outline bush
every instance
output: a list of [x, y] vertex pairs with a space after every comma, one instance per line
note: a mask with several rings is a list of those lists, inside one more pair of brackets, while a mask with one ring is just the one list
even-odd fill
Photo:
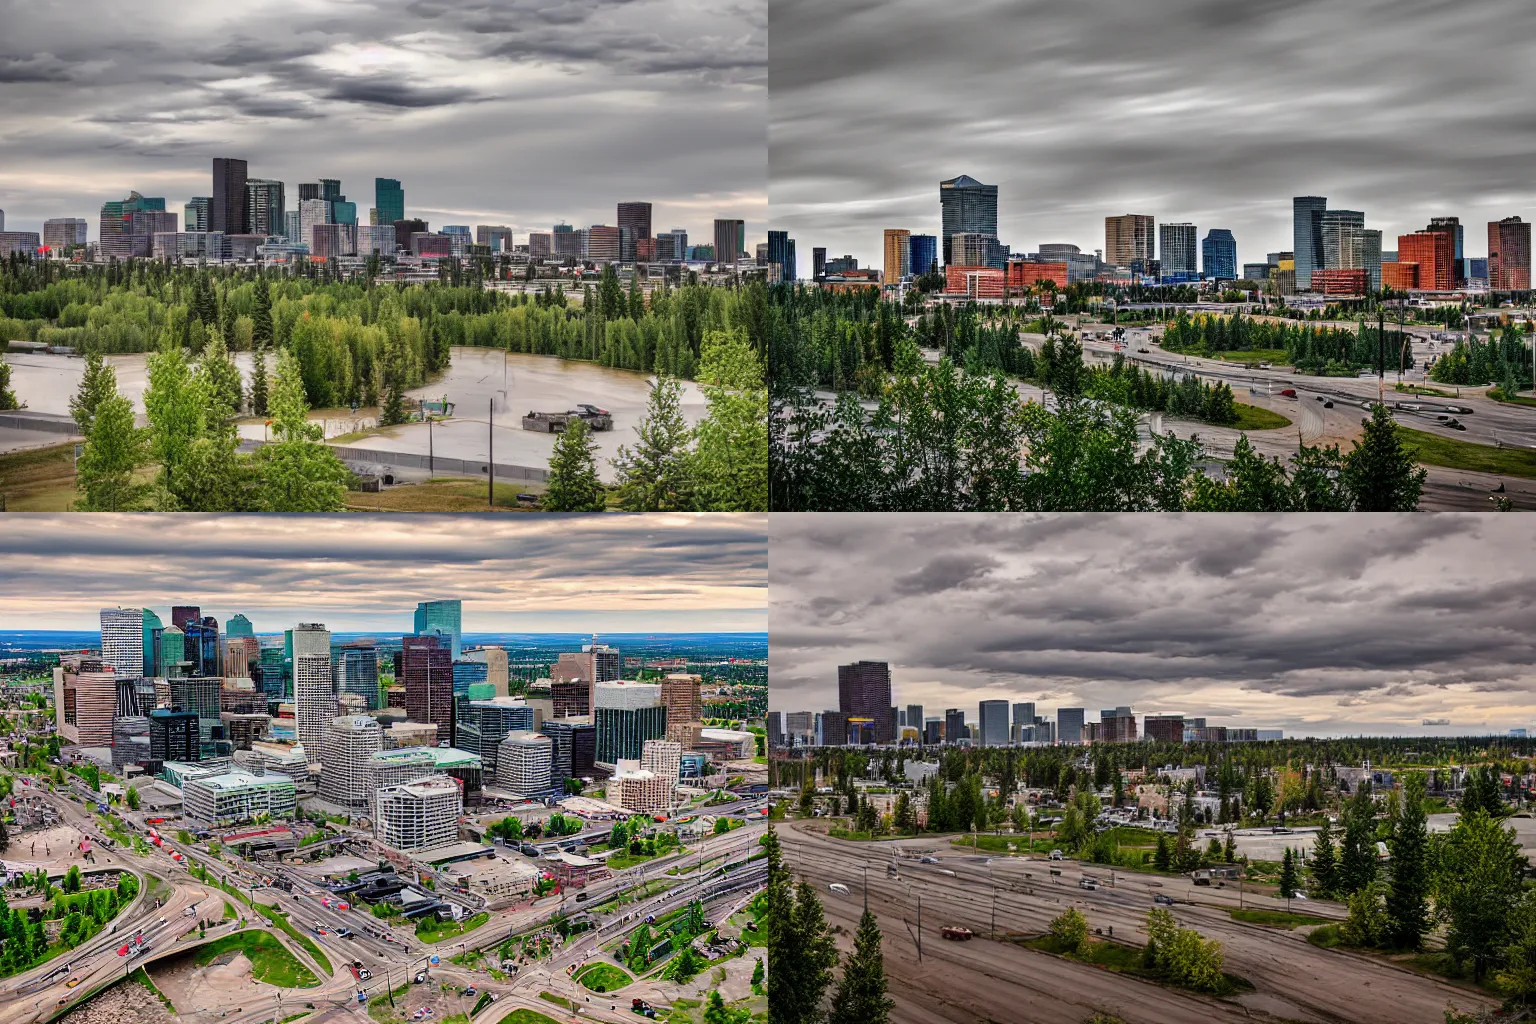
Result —
[[1086, 951], [1088, 944], [1088, 926], [1085, 918], [1076, 908], [1069, 908], [1049, 923], [1049, 934], [1059, 942], [1064, 953], [1080, 954]]

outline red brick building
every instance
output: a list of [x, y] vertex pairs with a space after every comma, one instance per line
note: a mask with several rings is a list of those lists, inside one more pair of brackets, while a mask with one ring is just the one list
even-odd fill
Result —
[[1057, 290], [1064, 290], [1068, 283], [1068, 265], [1063, 262], [1055, 262], [1020, 260], [1009, 260], [1007, 266], [1007, 283], [1009, 288], [1023, 290], [1031, 289], [1037, 280], [1050, 280]]
[[1418, 263], [1399, 261], [1397, 262], [1382, 262], [1381, 267], [1381, 285], [1384, 290], [1405, 291], [1418, 289]]
[[1399, 262], [1418, 264], [1417, 276], [1419, 290], [1448, 291], [1454, 289], [1454, 235], [1445, 231], [1421, 231], [1398, 236], [1398, 250]]
[[1487, 223], [1489, 260], [1488, 269], [1490, 291], [1518, 291], [1529, 290], [1531, 286], [1531, 225], [1517, 216]]
[[963, 294], [974, 299], [1000, 299], [1004, 297], [1005, 274], [1001, 269], [983, 266], [952, 266], [946, 266], [946, 293], [957, 295]]
[[1367, 285], [1368, 273], [1365, 269], [1343, 268], [1315, 269], [1312, 274], [1312, 291], [1327, 295], [1352, 296], [1365, 294]]

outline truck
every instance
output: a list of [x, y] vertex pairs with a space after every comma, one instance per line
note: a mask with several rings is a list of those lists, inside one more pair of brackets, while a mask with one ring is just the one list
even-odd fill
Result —
[[639, 997], [632, 999], [631, 1012], [647, 1018], [656, 1018], [656, 1013], [654, 1009], [646, 1000]]
[[968, 928], [960, 926], [945, 926], [940, 929], [941, 938], [954, 941], [965, 941], [969, 940], [973, 937], [974, 933]]
[[526, 430], [549, 433], [562, 433], [572, 419], [581, 419], [591, 431], [604, 431], [611, 430], [613, 425], [612, 414], [608, 411], [587, 403], [580, 403], [573, 409], [560, 412], [541, 412], [531, 411], [522, 418], [522, 427]]

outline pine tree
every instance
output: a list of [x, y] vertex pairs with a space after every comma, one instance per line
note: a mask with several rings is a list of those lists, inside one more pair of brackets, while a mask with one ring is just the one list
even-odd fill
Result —
[[816, 1024], [821, 1018], [820, 1008], [838, 959], [837, 952], [815, 891], [808, 883], [801, 883], [797, 892], [783, 863], [777, 834], [771, 827], [762, 842], [766, 852], [768, 880], [764, 897], [768, 955], [773, 967], [768, 980], [769, 1005], [773, 1007], [775, 1024]]
[[0, 356], [0, 411], [9, 411], [18, 409], [20, 406], [13, 391], [10, 386], [12, 371], [10, 365]]
[[1386, 897], [1386, 908], [1389, 920], [1387, 940], [1395, 949], [1417, 950], [1430, 926], [1428, 899], [1431, 882], [1430, 852], [1424, 801], [1425, 781], [1422, 774], [1414, 773], [1405, 779], [1400, 809], [1390, 843], [1392, 857], [1390, 885]]
[[1172, 867], [1172, 852], [1167, 833], [1159, 832], [1154, 860], [1154, 865], [1158, 871], [1169, 871]]
[[606, 507], [605, 490], [597, 472], [595, 457], [597, 446], [586, 423], [578, 417], [571, 417], [565, 430], [557, 439], [549, 461], [549, 478], [539, 506], [546, 512], [599, 512]]
[[249, 403], [252, 414], [263, 417], [267, 414], [269, 385], [265, 357], [265, 350], [258, 346], [255, 350], [253, 372], [249, 392]]
[[1284, 849], [1279, 880], [1279, 897], [1289, 899], [1294, 896], [1297, 888], [1297, 873], [1292, 849], [1288, 847]]
[[332, 450], [322, 443], [320, 426], [307, 422], [308, 408], [301, 371], [294, 355], [285, 349], [279, 355], [271, 396], [274, 441], [258, 451], [257, 462], [260, 472], [260, 510], [270, 512], [300, 512], [339, 511], [344, 507], [348, 472]]
[[689, 444], [693, 432], [684, 419], [681, 410], [681, 384], [674, 378], [660, 375], [652, 387], [646, 416], [635, 429], [637, 437], [635, 448], [621, 447], [613, 464], [620, 473], [619, 492], [620, 505], [625, 511], [644, 512], [689, 510], [692, 506]]
[[881, 947], [881, 933], [875, 916], [866, 906], [855, 937], [854, 950], [845, 961], [843, 976], [833, 996], [829, 1024], [886, 1024], [894, 1003], [886, 994], [886, 984]]
[[1338, 872], [1338, 891], [1347, 896], [1366, 888], [1375, 880], [1377, 869], [1377, 853], [1375, 845], [1375, 810], [1368, 783], [1361, 782], [1343, 813], [1344, 835], [1340, 845]]
[[1364, 436], [1344, 458], [1342, 480], [1351, 494], [1356, 511], [1411, 511], [1417, 508], [1427, 471], [1415, 465], [1411, 455], [1401, 442], [1396, 424], [1385, 405], [1378, 402], [1373, 408], [1370, 419], [1363, 421]]
[[117, 393], [115, 372], [111, 366], [105, 364], [100, 353], [94, 351], [87, 354], [84, 372], [77, 392], [70, 400], [70, 411], [82, 436], [89, 436], [93, 419], [101, 402]]
[[1337, 874], [1337, 856], [1332, 836], [1331, 823], [1325, 814], [1312, 851], [1311, 866], [1316, 890], [1320, 896], [1331, 899], [1335, 896], [1338, 883]]
[[121, 512], [139, 510], [144, 504], [144, 486], [133, 483], [133, 472], [145, 459], [145, 436], [134, 424], [134, 412], [130, 402], [114, 393], [96, 405], [93, 423], [77, 468], [77, 485], [83, 496], [74, 508], [79, 511]]
[[266, 277], [258, 274], [255, 289], [252, 313], [252, 335], [253, 347], [260, 349], [271, 344], [273, 340], [272, 301]]

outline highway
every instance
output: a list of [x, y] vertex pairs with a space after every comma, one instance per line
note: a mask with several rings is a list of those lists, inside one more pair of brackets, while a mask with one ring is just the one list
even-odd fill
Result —
[[[272, 876], [272, 866], [248, 863], [226, 848], [221, 860], [174, 838], [181, 825], [171, 821], [158, 826], [166, 846], [141, 856], [122, 846], [107, 851], [91, 809], [97, 794], [77, 791], [85, 805], [69, 800], [67, 790], [49, 794], [33, 786], [23, 792], [44, 797], [60, 810], [62, 822], [94, 841], [98, 867], [123, 867], [141, 876], [140, 896], [98, 936], [64, 956], [0, 982], [0, 1024], [28, 1024], [49, 1019], [90, 994], [123, 979], [134, 968], [179, 956], [200, 944], [195, 934], [199, 918], [218, 922], [206, 932], [207, 942], [244, 927], [270, 931], [322, 981], [319, 987], [273, 992], [235, 1007], [178, 1008], [181, 1019], [198, 1024], [254, 1024], [282, 1017], [282, 1004], [314, 1003], [366, 1017], [355, 996], [361, 990], [371, 999], [405, 983], [437, 954], [441, 964], [430, 969], [431, 983], [411, 992], [416, 1001], [442, 1002], [435, 990], [438, 984], [470, 985], [499, 994], [498, 1002], [476, 1018], [476, 1024], [491, 1024], [520, 1005], [558, 1016], [564, 1012], [536, 996], [565, 977], [564, 968], [645, 913], [665, 914], [700, 893], [714, 909], [764, 884], [764, 863], [745, 864], [762, 836], [761, 824], [705, 838], [688, 855], [659, 858], [594, 884], [586, 901], [551, 896], [519, 910], [494, 913], [490, 922], [464, 936], [428, 946], [409, 933], [410, 924], [379, 921], [364, 912], [324, 907], [319, 898], [330, 893], [289, 869], [294, 892], [259, 886], [256, 901], [287, 911], [289, 923], [321, 948], [335, 973], [328, 975], [302, 947], [238, 900], [190, 876], [189, 865], [195, 863], [249, 892], [250, 881]], [[667, 892], [598, 917], [600, 929], [554, 950], [542, 971], [525, 968], [508, 982], [496, 983], [486, 971], [448, 964], [448, 956], [466, 949], [495, 950], [511, 935], [530, 931], [559, 911], [572, 912], [600, 904], [614, 893], [657, 878], [680, 882]], [[119, 957], [116, 951], [141, 928], [148, 949], [141, 957]], [[584, 1018], [633, 1021], [626, 1004], [615, 1015], [606, 1007], [584, 1009]], [[150, 812], [119, 812], [129, 832], [143, 835]], [[153, 879], [170, 886], [159, 909], [147, 892]], [[367, 981], [355, 981], [347, 965], [359, 960], [373, 975]], [[237, 908], [236, 920], [222, 922], [226, 902]], [[182, 854], [184, 862], [172, 861], [168, 848]], [[349, 927], [354, 937], [343, 939], [337, 932]], [[677, 876], [664, 875], [673, 866], [682, 868]], [[701, 860], [709, 865], [700, 877], [697, 867]], [[449, 1012], [469, 1012], [469, 1004]]]
[[[1139, 1024], [1184, 1024], [1189, 1021], [1295, 1021], [1376, 1024], [1442, 1024], [1447, 1004], [1467, 1009], [1493, 1006], [1493, 1001], [1367, 956], [1311, 946], [1301, 933], [1234, 922], [1227, 910], [1242, 905], [1284, 910], [1283, 901], [1139, 873], [1112, 872], [1105, 866], [1012, 857], [980, 857], [952, 849], [947, 840], [932, 838], [860, 844], [829, 839], [821, 822], [797, 822], [782, 831], [786, 859], [793, 873], [816, 884], [830, 920], [851, 935], [862, 909], [865, 886], [884, 933], [887, 976], [898, 1004], [894, 1021], [1026, 1020], [1043, 1024], [1077, 1024], [1100, 1010]], [[1228, 999], [1199, 996], [1044, 954], [1003, 940], [1010, 936], [1043, 934], [1050, 920], [1072, 905], [1084, 913], [1091, 928], [1137, 945], [1145, 944], [1144, 921], [1158, 892], [1179, 901], [1171, 908], [1180, 925], [1223, 943], [1226, 971], [1246, 978], [1256, 989]], [[1338, 920], [1345, 912], [1335, 904], [1293, 903], [1293, 911]], [[965, 943], [943, 941], [938, 932], [945, 924], [970, 927], [978, 937]], [[1099, 880], [1096, 892], [1077, 887], [1084, 874]], [[921, 964], [917, 957], [918, 900], [921, 904]], [[827, 889], [835, 881], [849, 887], [846, 897]], [[940, 863], [925, 866], [916, 859], [926, 852]], [[894, 860], [899, 877], [887, 877]]]

